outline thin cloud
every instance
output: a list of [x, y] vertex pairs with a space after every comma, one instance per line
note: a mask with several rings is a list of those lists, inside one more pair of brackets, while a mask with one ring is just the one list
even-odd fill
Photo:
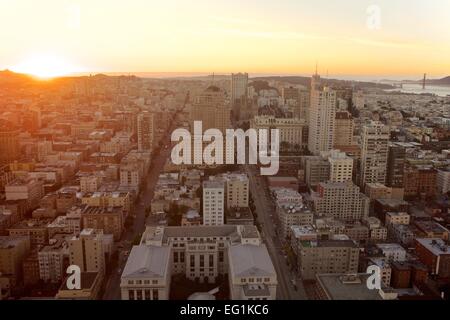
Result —
[[369, 46], [379, 47], [388, 48], [416, 48], [417, 46], [413, 44], [404, 42], [400, 42], [380, 41], [367, 39], [355, 38], [349, 38], [347, 39], [358, 44]]
[[301, 33], [297, 32], [277, 32], [255, 31], [249, 31], [230, 28], [223, 28], [221, 29], [217, 29], [211, 30], [214, 34], [220, 33], [220, 34], [237, 36], [242, 37], [256, 38], [279, 39], [318, 39], [320, 40], [329, 39], [328, 37], [310, 34]]
[[263, 23], [258, 21], [231, 17], [212, 16], [208, 18], [213, 21], [218, 22], [230, 24], [250, 25], [257, 26], [261, 26], [264, 24]]

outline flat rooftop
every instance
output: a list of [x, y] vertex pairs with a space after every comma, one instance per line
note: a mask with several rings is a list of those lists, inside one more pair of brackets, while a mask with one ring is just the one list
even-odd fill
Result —
[[435, 255], [437, 256], [442, 255], [449, 255], [450, 253], [450, 246], [443, 241], [442, 239], [436, 238], [419, 238], [415, 240]]
[[[94, 285], [95, 282], [98, 275], [98, 273], [96, 272], [82, 272], [81, 275], [81, 289], [79, 290], [87, 290], [91, 289]], [[67, 281], [63, 281], [61, 286], [60, 289], [61, 290], [69, 290], [67, 287]]]
[[329, 299], [334, 300], [383, 300], [378, 290], [370, 290], [367, 286], [367, 280], [370, 274], [345, 275], [347, 274], [318, 274], [316, 277], [318, 283], [326, 293]]
[[17, 245], [24, 241], [29, 239], [27, 237], [11, 236], [0, 236], [0, 249], [9, 249], [13, 248]]

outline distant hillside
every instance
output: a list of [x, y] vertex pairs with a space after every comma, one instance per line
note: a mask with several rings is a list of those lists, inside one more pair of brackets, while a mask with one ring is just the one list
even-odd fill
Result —
[[441, 79], [429, 80], [427, 80], [427, 84], [442, 85], [450, 85], [450, 76], [448, 76]]
[[13, 71], [5, 70], [4, 71], [0, 71], [0, 84], [5, 85], [10, 85], [27, 82], [32, 82], [33, 80], [32, 78], [26, 75], [12, 72]]
[[[431, 85], [437, 85], [446, 86], [450, 86], [450, 76], [445, 77], [440, 79], [428, 79], [426, 80], [426, 84]], [[419, 79], [421, 80], [410, 80], [394, 81], [390, 81], [386, 80], [387, 82], [396, 83], [402, 83], [417, 84], [421, 84], [423, 83], [423, 79]]]
[[[262, 89], [273, 89], [263, 82], [276, 81], [285, 82], [294, 85], [302, 85], [308, 88], [310, 86], [311, 78], [309, 77], [297, 76], [266, 76], [264, 77], [258, 77], [250, 78], [250, 83], [253, 83], [258, 91]], [[43, 86], [46, 82], [39, 81], [27, 75], [15, 73], [8, 70], [0, 71], [0, 84], [5, 88], [10, 86], [19, 87], [25, 87], [31, 85], [36, 85]], [[388, 84], [384, 84], [371, 82], [352, 81], [333, 79], [323, 79], [323, 81], [331, 85], [342, 87], [376, 88], [381, 89], [393, 89], [394, 87]], [[211, 81], [213, 77], [213, 75], [208, 76], [180, 77], [175, 79], [186, 80]], [[429, 83], [437, 84], [444, 85], [450, 85], [450, 77], [438, 80], [429, 80]], [[79, 77], [72, 76], [68, 77], [65, 77], [53, 79], [53, 83], [64, 81], [69, 81], [78, 78], [88, 77], [86, 76]], [[217, 81], [229, 80], [232, 78], [228, 75], [215, 75], [214, 78]], [[92, 77], [95, 78], [113, 78], [119, 76], [113, 76], [102, 74], [98, 74]]]
[[249, 86], [253, 86], [255, 89], [255, 91], [259, 93], [262, 90], [276, 90], [278, 93], [278, 90], [277, 89], [270, 86], [269, 85], [267, 81], [262, 80], [258, 80], [252, 79], [253, 81], [252, 80], [249, 84]]
[[[346, 87], [350, 87], [354, 86], [362, 88], [368, 88], [389, 89], [393, 89], [394, 87], [390, 85], [386, 84], [376, 83], [372, 82], [352, 81], [333, 79], [323, 79], [323, 81], [331, 85]], [[310, 87], [311, 77], [293, 76], [271, 76], [269, 77], [262, 77], [252, 78], [252, 80], [271, 81], [278, 81], [290, 83], [294, 85], [302, 85], [306, 87]]]

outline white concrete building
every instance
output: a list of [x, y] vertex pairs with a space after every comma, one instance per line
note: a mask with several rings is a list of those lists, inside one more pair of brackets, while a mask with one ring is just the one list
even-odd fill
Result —
[[136, 246], [132, 249], [126, 265], [122, 274], [120, 287], [122, 300], [168, 300], [169, 298], [171, 275], [171, 247], [167, 246], [153, 246], [142, 245]]
[[202, 283], [214, 283], [219, 275], [229, 274], [231, 290], [231, 299], [244, 299], [255, 298], [274, 299], [276, 295], [277, 278], [266, 247], [262, 244], [260, 236], [255, 226], [223, 225], [219, 226], [161, 227], [147, 227], [142, 237], [140, 245], [133, 248], [122, 276], [121, 286], [122, 292], [122, 300], [137, 299], [142, 300], [155, 298], [154, 290], [158, 290], [157, 299], [168, 299], [170, 292], [170, 279], [173, 274], [184, 275], [188, 279]]
[[226, 191], [226, 195], [225, 199], [227, 209], [234, 208], [247, 208], [249, 203], [249, 180], [247, 174], [233, 173], [227, 173], [217, 177], [225, 182]]
[[69, 256], [70, 264], [79, 266], [82, 272], [98, 272], [103, 275], [105, 271], [105, 256], [103, 230], [87, 229], [81, 230], [80, 236], [74, 236], [69, 241]]
[[69, 248], [67, 240], [63, 237], [59, 237], [56, 239], [50, 239], [50, 244], [42, 248], [38, 253], [39, 269], [40, 275], [40, 279], [45, 282], [58, 283], [63, 280], [66, 275], [64, 267], [64, 261], [69, 255]]
[[438, 191], [442, 194], [448, 193], [450, 190], [450, 168], [445, 168], [447, 169], [442, 169], [438, 170], [437, 175], [437, 179]]
[[345, 153], [334, 150], [329, 153], [328, 160], [330, 164], [330, 182], [343, 182], [352, 181], [353, 175], [353, 171], [354, 159], [350, 157]]
[[120, 185], [124, 187], [129, 187], [134, 188], [138, 190], [141, 182], [141, 171], [138, 165], [136, 164], [127, 164], [125, 165], [121, 165], [120, 170]]
[[225, 184], [221, 181], [205, 181], [203, 184], [203, 223], [205, 226], [224, 225], [225, 198]]
[[277, 288], [277, 275], [265, 245], [239, 245], [230, 247], [228, 251], [229, 266], [229, 276], [230, 300], [275, 300]]
[[365, 195], [361, 193], [359, 187], [350, 182], [330, 182], [328, 183], [320, 183], [317, 192], [313, 193], [312, 198], [315, 210], [318, 215], [332, 217], [345, 221], [351, 222], [363, 219], [369, 215], [369, 199]]
[[377, 244], [377, 246], [383, 253], [386, 258], [390, 261], [405, 261], [406, 259], [406, 250], [400, 245], [396, 243], [389, 243], [387, 244]]
[[361, 171], [360, 186], [364, 187], [368, 183], [377, 183], [386, 184], [388, 152], [388, 145], [390, 137], [390, 128], [378, 122], [372, 122], [371, 124], [363, 127], [362, 132]]

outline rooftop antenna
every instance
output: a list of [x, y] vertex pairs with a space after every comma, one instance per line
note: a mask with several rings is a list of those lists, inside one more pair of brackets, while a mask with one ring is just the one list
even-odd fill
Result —
[[315, 75], [318, 75], [318, 63], [316, 59], [316, 66], [315, 71]]

